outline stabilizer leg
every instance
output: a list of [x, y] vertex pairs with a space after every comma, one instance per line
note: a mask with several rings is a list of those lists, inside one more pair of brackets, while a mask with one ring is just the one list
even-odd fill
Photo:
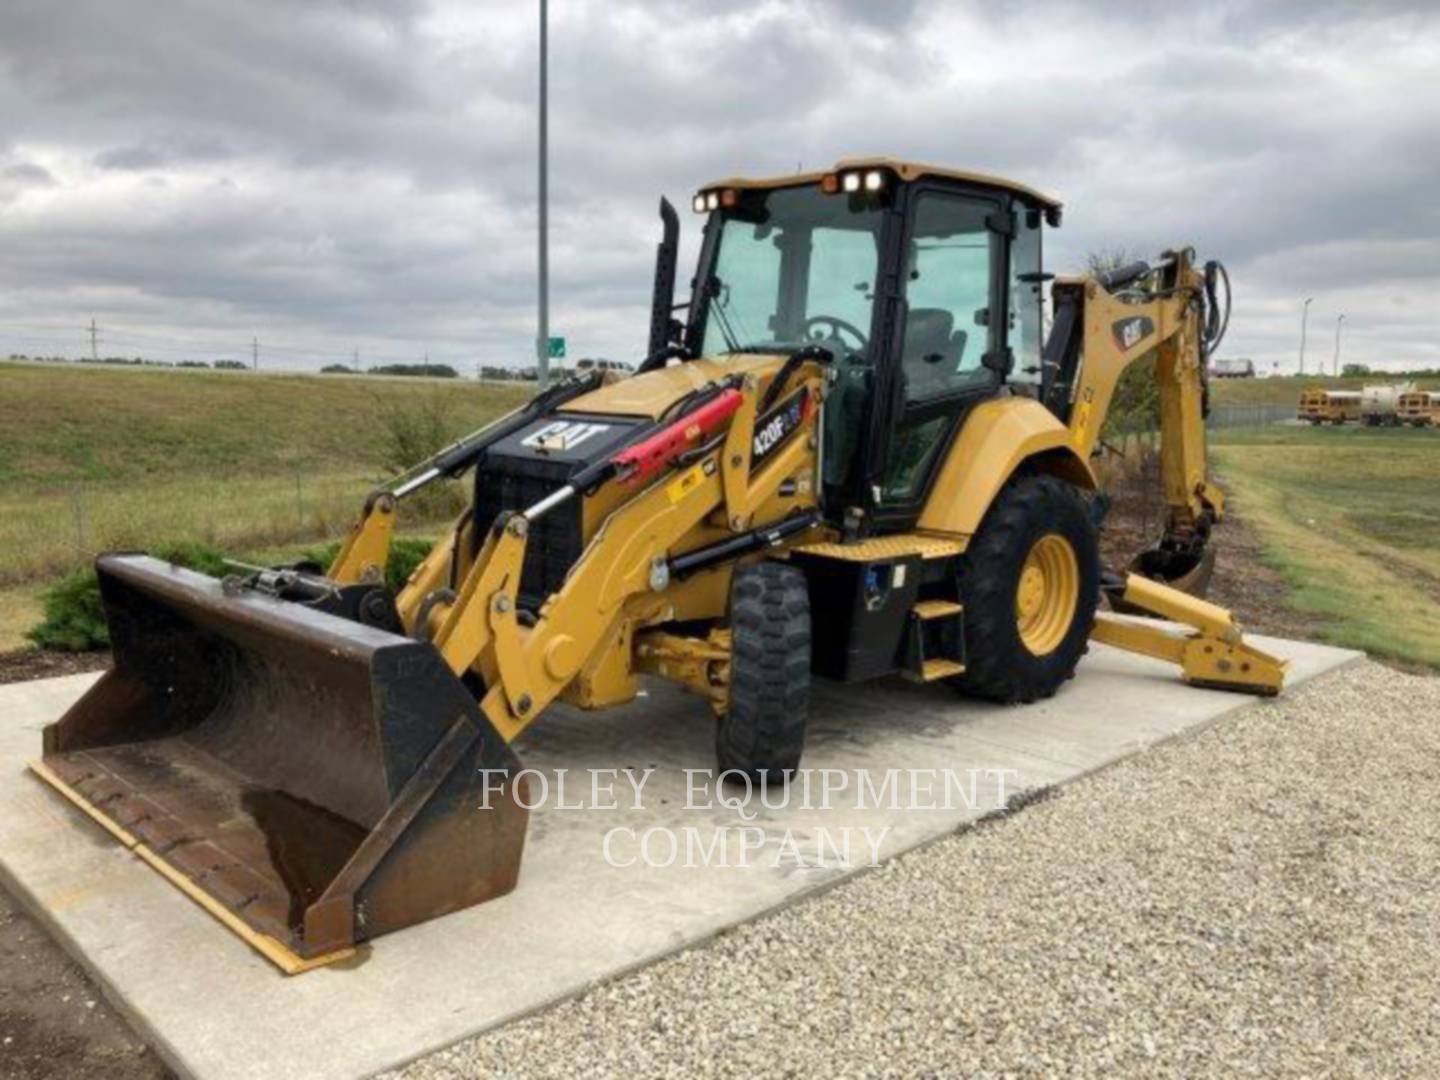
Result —
[[1120, 648], [1180, 665], [1184, 680], [1192, 685], [1272, 696], [1282, 690], [1288, 662], [1273, 656], [1246, 642], [1232, 614], [1226, 609], [1132, 573], [1126, 577], [1118, 596], [1126, 606], [1193, 628], [1187, 633], [1107, 613], [1098, 614], [1090, 638]]

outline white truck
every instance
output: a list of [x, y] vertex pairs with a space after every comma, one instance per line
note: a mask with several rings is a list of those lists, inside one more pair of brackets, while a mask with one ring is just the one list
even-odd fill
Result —
[[1415, 389], [1413, 382], [1404, 384], [1378, 384], [1363, 387], [1361, 397], [1361, 421], [1368, 426], [1399, 426], [1398, 407], [1400, 396]]

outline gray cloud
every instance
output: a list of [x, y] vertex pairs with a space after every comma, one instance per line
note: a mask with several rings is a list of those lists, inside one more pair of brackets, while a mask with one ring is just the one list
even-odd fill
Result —
[[32, 162], [21, 162], [6, 167], [0, 171], [0, 179], [18, 187], [54, 187], [56, 182], [52, 174], [45, 168]]
[[[642, 344], [659, 193], [682, 205], [699, 182], [739, 172], [755, 175], [825, 165], [851, 153], [890, 153], [1008, 174], [1066, 197], [1067, 225], [1048, 241], [1048, 260], [1060, 270], [1078, 265], [1087, 251], [1116, 244], [1144, 252], [1186, 241], [1230, 264], [1239, 292], [1228, 352], [1292, 363], [1300, 299], [1313, 294], [1312, 328], [1347, 312], [1346, 356], [1377, 362], [1439, 362], [1440, 316], [1433, 314], [1440, 219], [1431, 190], [1440, 167], [1433, 72], [1440, 63], [1440, 20], [1422, 4], [1231, 3], [1153, 11], [1075, 3], [1000, 5], [848, 0], [738, 0], [721, 8], [698, 0], [559, 0], [552, 4], [553, 324], [582, 352], [632, 357]], [[349, 354], [523, 363], [534, 328], [534, 5], [459, 2], [159, 2], [138, 8], [96, 0], [12, 0], [0, 14], [0, 349], [80, 352], [74, 328], [93, 314], [122, 351], [235, 356], [257, 334], [287, 363], [316, 365]]]

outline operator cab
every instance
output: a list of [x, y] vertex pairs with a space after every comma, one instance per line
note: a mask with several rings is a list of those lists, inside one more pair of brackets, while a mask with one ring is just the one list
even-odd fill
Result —
[[1060, 203], [1026, 187], [986, 176], [882, 159], [845, 160], [832, 171], [766, 180], [730, 179], [705, 186], [695, 198], [694, 209], [707, 215], [687, 325], [668, 324], [671, 342], [686, 354], [714, 359], [745, 353], [790, 353], [811, 344], [831, 352], [835, 384], [825, 406], [822, 464], [826, 513], [836, 521], [855, 508], [886, 528], [907, 528], [918, 514], [945, 450], [971, 405], [1006, 391], [1035, 394], [1041, 376], [1041, 224], [1059, 224]]

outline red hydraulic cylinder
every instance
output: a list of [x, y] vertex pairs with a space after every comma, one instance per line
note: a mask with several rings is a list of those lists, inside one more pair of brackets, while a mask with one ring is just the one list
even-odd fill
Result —
[[667, 467], [675, 456], [721, 428], [738, 409], [743, 399], [740, 391], [732, 388], [724, 391], [655, 434], [621, 451], [613, 460], [624, 481], [630, 483], [653, 476]]

